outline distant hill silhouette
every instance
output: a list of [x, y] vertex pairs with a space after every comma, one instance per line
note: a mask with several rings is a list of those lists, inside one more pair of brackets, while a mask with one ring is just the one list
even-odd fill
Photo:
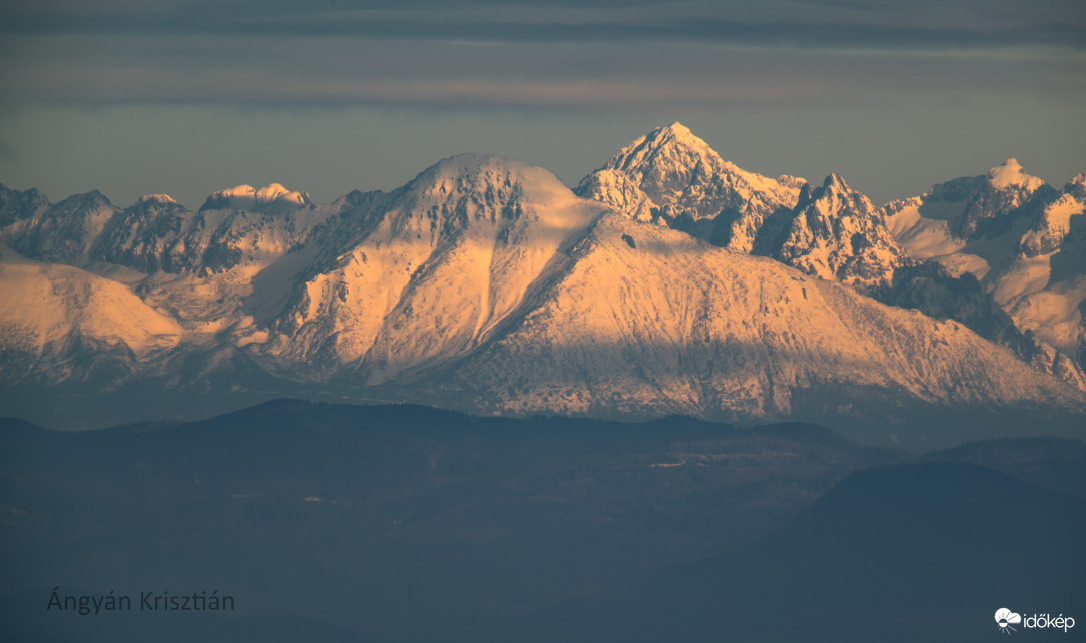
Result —
[[[992, 614], [1003, 606], [1019, 612], [1076, 615], [1086, 602], [1086, 501], [1037, 488], [985, 467], [959, 463], [924, 463], [887, 466], [853, 473], [784, 528], [748, 548], [694, 564], [677, 566], [660, 575], [652, 586], [602, 605], [572, 607], [546, 615], [545, 622], [560, 623], [586, 641], [614, 634], [615, 640], [872, 641], [990, 641], [999, 633]], [[529, 629], [547, 626], [534, 623], [517, 625]]]
[[[16, 420], [0, 420], [0, 570], [0, 629], [16, 638], [92, 641], [155, 640], [341, 640], [847, 640], [851, 631], [881, 640], [967, 640], [976, 632], [990, 635], [995, 608], [1074, 611], [1082, 602], [1084, 501], [1046, 490], [974, 464], [919, 461], [907, 452], [858, 445], [818, 426], [793, 424], [741, 429], [678, 416], [641, 424], [550, 418], [481, 418], [411, 405], [360, 407], [281, 400], [193, 424], [144, 423], [82, 433], [56, 433]], [[238, 613], [198, 619], [139, 615], [86, 618], [44, 610], [53, 586], [72, 593], [217, 590], [238, 596]], [[1042, 439], [977, 443], [924, 458], [976, 460], [1022, 471], [1024, 477], [1067, 488], [1083, 465], [1080, 442]]]

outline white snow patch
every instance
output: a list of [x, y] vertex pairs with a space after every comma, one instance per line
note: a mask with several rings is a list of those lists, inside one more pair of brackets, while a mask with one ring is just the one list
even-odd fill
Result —
[[183, 331], [174, 319], [149, 307], [129, 291], [125, 285], [70, 266], [29, 261], [5, 253], [5, 259], [0, 266], [0, 325], [21, 330], [25, 337], [32, 337], [35, 350], [40, 354], [49, 345], [61, 347], [74, 336], [111, 345], [125, 345], [140, 359], [154, 350], [175, 347], [179, 342]]
[[1071, 354], [1077, 354], [1079, 348], [1086, 339], [1080, 307], [1086, 298], [1086, 276], [1080, 276], [1072, 282], [1064, 282], [1050, 289], [1030, 294], [1017, 301], [1009, 311], [1020, 328], [1030, 330], [1039, 338], [1057, 348]]
[[239, 185], [235, 187], [214, 192], [212, 198], [225, 199], [232, 208], [245, 209], [269, 205], [275, 203], [286, 205], [305, 205], [308, 201], [308, 196], [302, 192], [289, 190], [279, 183], [271, 183], [270, 185], [258, 189], [246, 184]]
[[139, 203], [151, 201], [163, 203], [178, 203], [173, 198], [166, 194], [150, 194], [141, 196], [138, 200]]
[[988, 176], [993, 186], [1000, 189], [1005, 189], [1009, 187], [1019, 187], [1032, 191], [1044, 185], [1044, 181], [1037, 177], [1026, 174], [1016, 158], [1009, 158], [1000, 166], [990, 170]]
[[895, 214], [886, 217], [886, 222], [892, 237], [914, 258], [922, 260], [956, 252], [964, 246], [964, 241], [956, 237], [950, 232], [947, 220], [924, 217], [920, 211], [920, 200], [916, 199]]
[[1044, 289], [1048, 283], [1051, 271], [1049, 254], [1030, 257], [1020, 257], [1009, 269], [999, 276], [992, 295], [1001, 306], [1006, 306], [1017, 298], [1039, 292]]
[[953, 277], [959, 277], [967, 272], [972, 274], [980, 281], [990, 272], [991, 268], [987, 260], [978, 255], [962, 252], [933, 257], [931, 258], [940, 263], [948, 272]]

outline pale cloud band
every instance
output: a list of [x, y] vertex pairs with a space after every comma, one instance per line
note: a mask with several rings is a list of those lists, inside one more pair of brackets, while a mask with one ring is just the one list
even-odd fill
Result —
[[890, 49], [825, 49], [813, 50], [668, 42], [648, 48], [639, 43], [493, 43], [340, 37], [280, 36], [52, 34], [8, 37], [2, 69], [3, 102], [86, 104], [104, 103], [423, 106], [473, 109], [491, 107], [602, 109], [658, 108], [676, 104], [691, 107], [791, 104], [863, 100], [864, 96], [883, 93], [1006, 92], [1009, 87], [1081, 101], [1086, 94], [1086, 76], [1081, 74], [1086, 54], [1047, 47], [1024, 47], [987, 52], [955, 51], [935, 53]]

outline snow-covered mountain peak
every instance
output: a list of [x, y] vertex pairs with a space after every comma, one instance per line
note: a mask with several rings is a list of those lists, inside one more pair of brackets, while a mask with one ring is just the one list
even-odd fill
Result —
[[684, 126], [677, 122], [669, 126], [656, 128], [646, 135], [638, 138], [610, 158], [603, 169], [615, 169], [630, 173], [645, 175], [651, 171], [660, 174], [671, 172], [685, 174], [702, 166], [704, 172], [722, 165], [733, 171], [740, 169], [725, 161], [710, 146]]
[[989, 170], [988, 177], [994, 188], [1005, 189], [1013, 187], [1033, 191], [1045, 184], [1043, 180], [1025, 173], [1016, 158], [1008, 158], [1003, 164], [998, 167]]
[[1079, 198], [1086, 198], [1086, 173], [1081, 173], [1069, 180], [1065, 186], [1063, 192], [1074, 195]]
[[811, 200], [839, 204], [833, 205], [834, 209], [851, 206], [855, 210], [852, 214], [861, 213], [865, 216], [873, 216], [875, 209], [866, 195], [850, 187], [841, 175], [829, 174], [820, 188], [814, 188], [809, 190]]
[[98, 189], [92, 189], [90, 191], [73, 195], [67, 198], [80, 198], [89, 201], [101, 202], [102, 203], [112, 204], [110, 200]]
[[780, 210], [794, 208], [799, 193], [798, 184], [792, 177], [779, 181], [744, 170], [726, 160], [683, 125], [678, 122], [658, 128], [632, 142], [610, 158], [603, 167], [583, 179], [575, 191], [579, 195], [602, 201], [631, 218], [643, 221], [650, 220], [684, 230], [711, 243], [744, 252], [752, 251], [757, 233], [765, 218]]
[[678, 121], [675, 121], [670, 125], [663, 127], [657, 129], [669, 132], [674, 136], [686, 136], [695, 138], [690, 129]]
[[177, 204], [176, 200], [166, 194], [150, 194], [139, 197], [136, 203], [152, 203], [173, 204]]
[[[1041, 179], [1024, 172], [1016, 158], [1009, 158], [1002, 164], [981, 175], [962, 177], [934, 185], [929, 192], [918, 197], [891, 202], [883, 208], [893, 235], [912, 257], [919, 259], [948, 257], [946, 266], [953, 275], [969, 272], [982, 279], [993, 266], [1004, 264], [1017, 251], [1018, 241], [1048, 202], [1056, 198], [1057, 192]], [[982, 240], [1004, 237], [1004, 241], [993, 244]]]
[[[116, 208], [109, 198], [96, 189], [87, 192], [73, 195], [57, 203], [56, 206], [62, 207], [68, 204], [75, 205], [85, 209], [104, 208]], [[177, 203], [167, 197], [168, 200], [148, 199], [144, 197], [138, 202], [165, 203]]]
[[447, 180], [459, 180], [469, 178], [475, 180], [504, 182], [533, 181], [541, 180], [561, 183], [553, 173], [543, 168], [498, 155], [482, 153], [463, 153], [444, 158], [420, 173], [407, 187]]
[[887, 228], [884, 215], [876, 209], [865, 195], [850, 188], [841, 176], [831, 173], [821, 187], [811, 188], [809, 184], [803, 187], [797, 206], [791, 215], [779, 247], [761, 248], [764, 252], [809, 274], [836, 280], [865, 289], [875, 288], [889, 284], [895, 269], [907, 260]]
[[654, 138], [662, 143], [667, 143], [675, 145], [684, 145], [693, 148], [705, 148], [712, 150], [703, 140], [698, 137], [688, 128], [677, 121], [668, 126], [658, 128], [649, 135], [650, 139]]
[[496, 155], [480, 153], [461, 153], [443, 159], [421, 172], [408, 186], [417, 186], [449, 180], [454, 181], [470, 177], [492, 178], [499, 175], [515, 176], [534, 168], [525, 163]]
[[274, 182], [269, 185], [260, 189], [244, 184], [231, 188], [217, 191], [208, 197], [201, 209], [239, 209], [243, 210], [262, 209], [268, 206], [274, 206], [290, 208], [296, 208], [310, 203], [307, 193], [289, 190], [279, 183]]
[[824, 189], [828, 190], [832, 189], [844, 193], [851, 193], [853, 191], [841, 176], [835, 173], [831, 173], [824, 181], [823, 186]]
[[346, 234], [334, 241], [334, 260], [295, 292], [264, 350], [275, 359], [320, 363], [322, 368], [348, 364], [367, 369], [369, 381], [375, 384], [456, 359], [476, 348], [517, 319], [570, 260], [568, 253], [608, 208], [597, 202], [577, 197], [549, 171], [498, 156], [465, 154], [446, 158], [419, 174], [414, 180], [378, 201]]
[[284, 186], [278, 183], [271, 183], [271, 184], [256, 191], [256, 198], [258, 203], [267, 203], [279, 199], [286, 199], [301, 203], [305, 202], [301, 192], [287, 190]]
[[[865, 195], [851, 188], [841, 175], [833, 173], [826, 177], [821, 186], [805, 183], [800, 187], [797, 205], [797, 209], [802, 209], [807, 207], [813, 202], [819, 201], [823, 203], [820, 209], [825, 209], [827, 204], [850, 200], [854, 200], [862, 205], [863, 210], [867, 212], [870, 208], [870, 201]], [[840, 205], [835, 205], [830, 209], [838, 209]]]
[[[561, 206], [577, 197], [550, 171], [518, 161], [494, 155], [470, 153], [445, 158], [421, 173], [403, 189], [413, 208], [421, 206], [459, 219], [466, 223], [468, 219], [481, 217], [513, 219], [523, 212], [523, 205], [550, 206]], [[538, 211], [545, 213], [545, 207]]]

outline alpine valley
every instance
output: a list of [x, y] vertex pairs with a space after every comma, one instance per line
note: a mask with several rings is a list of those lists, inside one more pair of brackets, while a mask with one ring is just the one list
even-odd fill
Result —
[[1013, 158], [988, 172], [935, 185], [927, 194], [878, 206], [835, 174], [815, 184], [789, 175], [774, 179], [741, 170], [678, 123], [653, 130], [616, 153], [572, 191], [546, 170], [499, 157], [463, 154], [440, 161], [394, 192], [353, 192], [325, 205], [279, 185], [218, 190], [194, 213], [165, 195], [149, 195], [122, 209], [96, 191], [52, 203], [37, 191], [0, 188], [0, 398], [4, 414], [56, 428], [88, 428], [149, 419], [199, 419], [277, 397], [356, 402], [411, 402], [483, 415], [553, 415], [636, 420], [676, 415], [742, 424], [814, 420], [868, 444], [934, 448], [980, 437], [1047, 434], [1081, 437], [1086, 421], [1086, 174], [1055, 188], [1025, 173]]

